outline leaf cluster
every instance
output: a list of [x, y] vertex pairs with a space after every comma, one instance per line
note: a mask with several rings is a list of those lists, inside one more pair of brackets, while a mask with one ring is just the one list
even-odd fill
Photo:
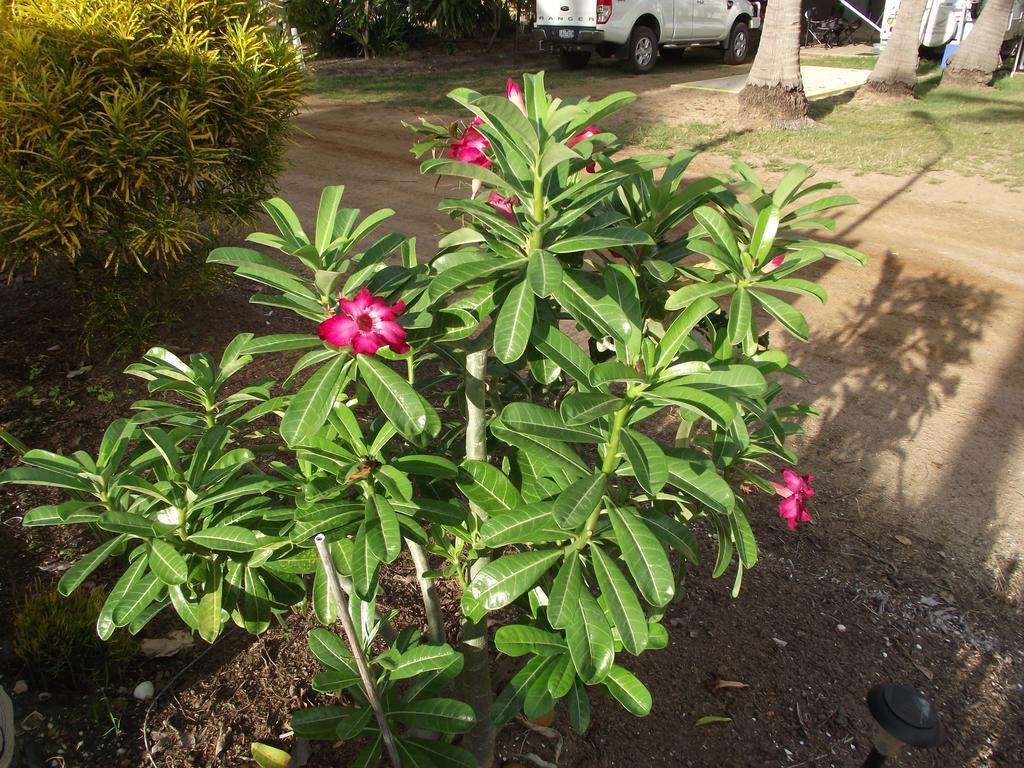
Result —
[[266, 197], [280, 168], [289, 122], [305, 86], [297, 54], [279, 34], [266, 27], [263, 11], [245, 0], [13, 0], [0, 36], [0, 219], [0, 271], [59, 257], [117, 267], [130, 264], [147, 270], [169, 265], [212, 232], [253, 216], [258, 202]]

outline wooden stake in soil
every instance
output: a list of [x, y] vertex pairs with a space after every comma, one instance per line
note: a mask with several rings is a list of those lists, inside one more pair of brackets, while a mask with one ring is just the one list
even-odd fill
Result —
[[401, 768], [401, 763], [393, 735], [384, 713], [377, 690], [362, 650], [356, 639], [356, 635], [345, 595], [342, 588], [323, 534], [315, 536], [315, 544], [327, 577], [330, 592], [338, 610], [348, 644], [351, 650], [368, 699], [375, 715], [388, 755], [394, 768]]

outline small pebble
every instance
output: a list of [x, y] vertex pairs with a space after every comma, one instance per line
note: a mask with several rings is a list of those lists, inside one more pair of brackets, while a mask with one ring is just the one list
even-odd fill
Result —
[[134, 698], [141, 701], [146, 701], [153, 698], [155, 691], [153, 682], [149, 681], [144, 681], [136, 686], [133, 692]]
[[838, 624], [836, 629], [840, 632], [845, 632], [847, 628], [844, 624]]
[[29, 687], [26, 681], [22, 679], [15, 682], [12, 690], [15, 695], [21, 694], [27, 692]]

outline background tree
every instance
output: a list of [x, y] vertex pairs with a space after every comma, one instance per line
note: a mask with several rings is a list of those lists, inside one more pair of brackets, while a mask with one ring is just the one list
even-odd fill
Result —
[[742, 112], [750, 113], [795, 127], [809, 123], [807, 101], [804, 91], [800, 69], [801, 0], [779, 0], [771, 3], [767, 11], [761, 41], [745, 86], [739, 94], [739, 105]]
[[916, 82], [921, 23], [928, 0], [903, 0], [895, 19], [892, 35], [879, 57], [874, 68], [867, 81], [865, 91], [896, 97], [912, 96]]
[[1014, 0], [988, 0], [983, 7], [981, 15], [964, 42], [951, 58], [943, 74], [941, 85], [948, 87], [983, 87], [991, 85], [994, 73], [1000, 62], [1000, 51]]

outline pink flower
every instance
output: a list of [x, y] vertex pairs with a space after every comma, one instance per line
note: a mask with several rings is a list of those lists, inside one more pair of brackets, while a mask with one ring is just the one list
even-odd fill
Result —
[[[567, 146], [571, 148], [583, 141], [591, 138], [600, 132], [596, 126], [590, 124], [584, 130], [570, 138], [567, 142]], [[596, 172], [596, 161], [590, 163], [586, 166], [586, 170], [590, 173]], [[596, 152], [602, 148], [595, 148]]]
[[504, 197], [496, 192], [492, 191], [488, 198], [487, 203], [504, 217], [512, 223], [516, 223], [516, 218], [512, 207], [520, 203], [518, 196]]
[[589, 125], [584, 130], [572, 137], [567, 141], [567, 145], [571, 148], [583, 141], [591, 138], [601, 132], [599, 130], [595, 125]]
[[405, 342], [407, 333], [395, 319], [406, 308], [402, 299], [389, 307], [383, 297], [373, 295], [363, 286], [354, 299], [349, 300], [339, 297], [340, 314], [334, 315], [319, 325], [318, 334], [321, 339], [336, 347], [350, 346], [355, 354], [375, 355], [379, 347], [387, 345], [395, 353], [400, 354], [408, 351], [409, 347]]
[[814, 491], [810, 485], [813, 481], [813, 475], [802, 476], [787, 468], [783, 468], [782, 473], [784, 484], [772, 483], [777, 495], [783, 499], [778, 505], [780, 517], [786, 520], [789, 528], [796, 528], [799, 523], [809, 522], [811, 519], [803, 500], [814, 495]]
[[785, 258], [785, 254], [781, 254], [772, 259], [762, 267], [762, 273], [769, 273], [781, 266]]
[[485, 168], [490, 166], [491, 162], [483, 152], [490, 147], [489, 140], [477, 130], [476, 126], [483, 123], [482, 118], [476, 117], [469, 125], [461, 138], [450, 143], [448, 157], [459, 161], [478, 165]]
[[508, 99], [516, 105], [525, 117], [527, 114], [527, 109], [525, 103], [524, 93], [521, 87], [512, 79], [508, 78], [506, 86], [506, 95]]

